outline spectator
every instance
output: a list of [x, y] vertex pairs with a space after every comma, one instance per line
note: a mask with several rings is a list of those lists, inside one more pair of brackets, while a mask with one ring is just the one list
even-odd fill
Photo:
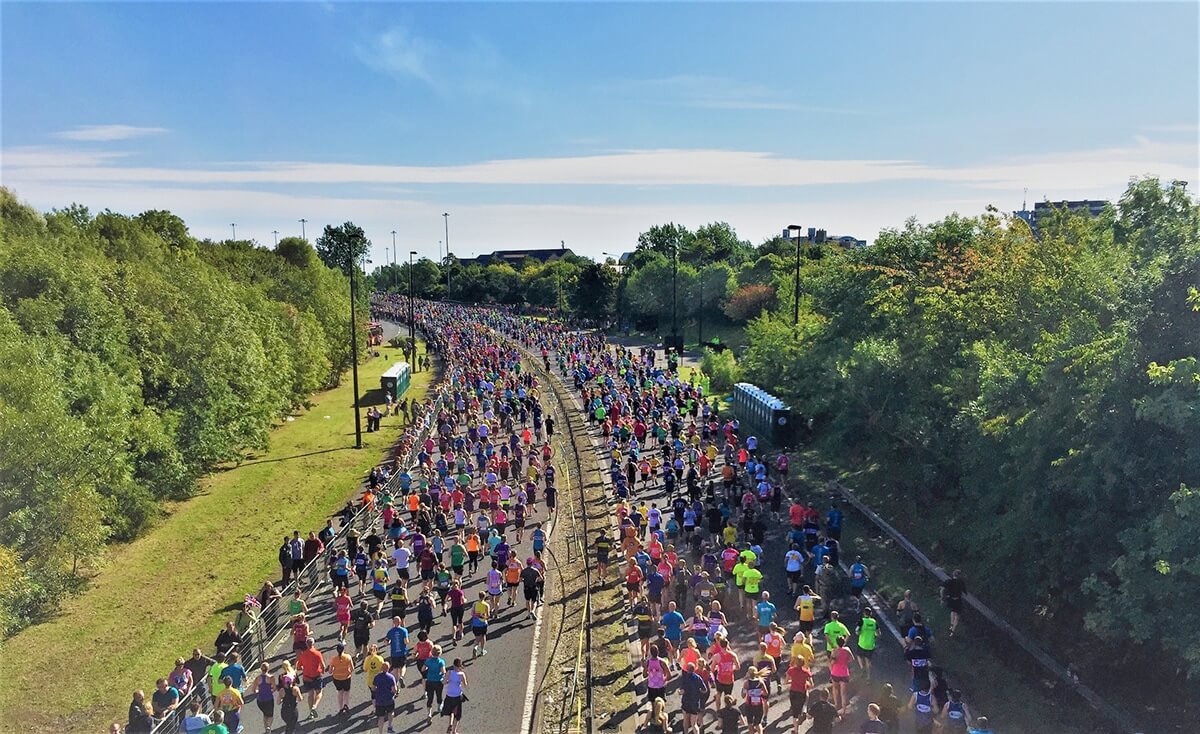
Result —
[[215, 642], [216, 653], [226, 654], [231, 651], [235, 646], [241, 642], [241, 637], [236, 628], [234, 622], [229, 621], [224, 628], [218, 635]]
[[125, 731], [129, 734], [149, 734], [153, 729], [156, 722], [146, 706], [144, 692], [136, 689], [129, 707], [128, 720]]

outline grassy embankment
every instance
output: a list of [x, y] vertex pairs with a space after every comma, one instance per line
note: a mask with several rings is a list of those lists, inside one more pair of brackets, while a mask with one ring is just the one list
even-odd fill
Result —
[[[354, 493], [363, 475], [382, 458], [399, 434], [399, 422], [385, 417], [380, 433], [363, 433], [364, 450], [354, 451], [353, 391], [349, 374], [337, 388], [314, 395], [312, 408], [279, 425], [270, 435], [270, 449], [202, 479], [198, 496], [168, 508], [166, 518], [141, 538], [113, 549], [85, 592], [67, 601], [57, 619], [25, 630], [0, 645], [3, 672], [0, 676], [0, 732], [105, 732], [112, 721], [122, 721], [133, 689], [151, 691], [155, 678], [167, 674], [175, 657], [198, 645], [207, 652], [225, 620], [231, 619], [245, 592], [256, 592], [264, 579], [278, 580], [277, 549], [285, 532], [316, 529]], [[400, 351], [383, 346], [380, 357], [359, 366], [363, 407], [384, 402], [378, 376], [400, 357]], [[408, 397], [423, 398], [434, 373], [416, 373]]]

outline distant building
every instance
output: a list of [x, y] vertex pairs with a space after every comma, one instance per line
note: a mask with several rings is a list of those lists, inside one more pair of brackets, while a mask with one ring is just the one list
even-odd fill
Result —
[[782, 239], [801, 244], [816, 244], [835, 243], [845, 248], [867, 247], [867, 241], [848, 235], [829, 235], [826, 230], [809, 227], [806, 231], [798, 225], [790, 225], [782, 230]]
[[1040, 219], [1055, 210], [1066, 209], [1073, 213], [1085, 213], [1093, 217], [1098, 216], [1110, 202], [1106, 200], [1064, 200], [1056, 202], [1048, 201], [1037, 202], [1032, 210], [1023, 209], [1012, 213], [1027, 223], [1036, 235], [1038, 232], [1038, 223]]
[[477, 264], [483, 266], [499, 263], [507, 263], [518, 269], [527, 257], [543, 263], [551, 262], [566, 256], [574, 254], [571, 249], [564, 247], [557, 248], [522, 249], [510, 250], [499, 250], [464, 261], [464, 264]]

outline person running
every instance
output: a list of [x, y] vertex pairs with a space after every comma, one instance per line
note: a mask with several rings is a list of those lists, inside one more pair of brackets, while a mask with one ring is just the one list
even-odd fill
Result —
[[362, 662], [362, 668], [367, 684], [368, 690], [373, 698], [374, 692], [373, 688], [375, 677], [381, 672], [388, 667], [388, 663], [379, 653], [377, 645], [372, 643], [368, 646], [366, 654]]
[[856, 628], [858, 652], [858, 662], [868, 678], [871, 676], [871, 659], [876, 648], [878, 635], [878, 622], [875, 618], [873, 609], [868, 606], [863, 608], [862, 617]]
[[668, 734], [671, 730], [671, 725], [666, 709], [666, 703], [664, 698], [660, 697], [651, 700], [651, 706], [646, 714], [646, 718], [639, 730], [652, 734]]
[[486, 598], [485, 593], [481, 591], [478, 595], [478, 599], [472, 607], [471, 626], [475, 640], [472, 650], [472, 658], [487, 655], [486, 638], [492, 608]]
[[299, 704], [303, 696], [298, 677], [289, 662], [285, 660], [282, 664], [281, 671], [277, 681], [276, 688], [279, 697], [280, 715], [285, 725], [285, 734], [292, 734], [296, 732], [299, 720]]
[[691, 661], [685, 663], [684, 670], [680, 678], [681, 704], [683, 715], [683, 734], [700, 734], [703, 721], [705, 705], [709, 695], [710, 689], [704, 677], [697, 673], [697, 662]]
[[964, 597], [966, 593], [966, 584], [961, 571], [956, 569], [947, 580], [943, 582], [940, 591], [942, 602], [950, 612], [950, 620], [949, 633], [952, 638], [955, 634], [960, 621], [964, 603]]
[[271, 675], [269, 663], [263, 662], [260, 667], [259, 674], [254, 683], [255, 702], [263, 717], [264, 730], [269, 733], [272, 728], [275, 706], [275, 697], [276, 693], [273, 679]]
[[826, 654], [832, 660], [834, 652], [838, 649], [840, 640], [844, 638], [849, 638], [850, 634], [849, 630], [840, 620], [839, 612], [835, 610], [829, 612], [829, 620], [824, 626], [822, 631], [826, 644]]
[[315, 642], [311, 637], [306, 640], [306, 649], [300, 653], [297, 659], [296, 666], [301, 675], [303, 681], [302, 688], [308, 695], [307, 701], [310, 720], [317, 719], [316, 708], [321, 699], [323, 684], [323, 676], [326, 667], [324, 657], [320, 651], [316, 649]]
[[384, 635], [389, 645], [389, 671], [395, 675], [396, 679], [402, 681], [406, 670], [408, 651], [409, 630], [403, 624], [399, 616], [393, 617], [392, 626]]
[[970, 712], [967, 706], [962, 700], [962, 691], [957, 689], [952, 689], [949, 693], [949, 700], [941, 714], [942, 731], [948, 734], [966, 734], [970, 717]]
[[917, 689], [912, 694], [906, 708], [914, 710], [914, 726], [917, 734], [931, 734], [933, 730], [935, 721], [937, 716], [928, 678], [919, 682]]
[[801, 590], [801, 594], [796, 600], [794, 607], [798, 614], [800, 631], [811, 641], [815, 623], [815, 612], [816, 604], [821, 601], [821, 597], [815, 594], [809, 586], [805, 585]]
[[867, 708], [868, 719], [860, 726], [860, 734], [887, 734], [891, 731], [886, 723], [880, 717], [881, 708], [878, 704], [871, 702]]
[[433, 645], [430, 657], [424, 660], [424, 670], [427, 718], [432, 720], [434, 713], [433, 702], [436, 696], [439, 711], [443, 704], [443, 697], [446, 672], [446, 662], [441, 656], [443, 651], [440, 645]]
[[830, 674], [833, 704], [840, 714], [845, 714], [849, 706], [848, 687], [851, 677], [850, 664], [855, 658], [848, 645], [848, 637], [840, 637], [837, 641], [837, 646], [830, 658]]
[[799, 727], [807, 718], [805, 708], [808, 702], [808, 693], [813, 684], [813, 676], [806, 659], [801, 656], [793, 656], [789, 662], [789, 667], [786, 674], [788, 685], [789, 709], [793, 724], [793, 734], [799, 734]]
[[832, 734], [834, 724], [842, 720], [841, 716], [835, 706], [828, 701], [826, 691], [820, 688], [813, 690], [811, 697], [816, 699], [809, 704], [807, 714], [812, 723], [808, 734]]
[[449, 717], [450, 722], [447, 728], [447, 734], [457, 734], [459, 724], [463, 715], [463, 704], [466, 699], [467, 679], [461, 659], [455, 658], [446, 674], [445, 697], [441, 706], [442, 715]]
[[385, 730], [390, 733], [394, 732], [393, 723], [396, 698], [399, 687], [398, 679], [393, 673], [394, 667], [389, 665], [389, 668], [379, 673], [372, 682], [374, 693], [373, 699], [378, 733], [382, 734]]
[[517, 590], [521, 583], [523, 568], [520, 560], [515, 557], [509, 557], [505, 566], [504, 573], [504, 578], [507, 589], [507, 606], [511, 608], [515, 603]]
[[740, 734], [743, 726], [747, 724], [747, 720], [736, 704], [736, 700], [729, 694], [721, 694], [721, 704], [716, 713], [716, 718], [720, 728], [720, 734]]
[[338, 587], [336, 595], [334, 600], [335, 604], [335, 615], [339, 626], [338, 635], [339, 641], [345, 640], [351, 617], [351, 611], [352, 601], [347, 587]]
[[762, 670], [758, 668], [752, 668], [743, 684], [743, 691], [745, 716], [750, 734], [763, 734], [763, 724], [766, 719], [769, 708], [769, 691], [768, 684], [762, 680]]
[[336, 653], [330, 658], [328, 665], [337, 698], [337, 706], [339, 713], [348, 713], [349, 705], [351, 686], [354, 669], [354, 659], [346, 653], [346, 645], [340, 641], [336, 646]]
[[526, 609], [531, 618], [536, 618], [536, 608], [539, 598], [539, 585], [543, 579], [543, 573], [535, 564], [535, 558], [529, 558], [526, 562], [526, 567], [521, 571], [519, 576], [522, 586]]
[[219, 713], [223, 713], [223, 719], [227, 728], [236, 733], [240, 728], [240, 717], [244, 702], [239, 689], [234, 685], [231, 677], [227, 675], [222, 677], [223, 689], [214, 701]]
[[665, 698], [665, 693], [667, 684], [671, 678], [671, 665], [669, 660], [660, 656], [659, 646], [650, 644], [649, 653], [644, 664], [644, 670], [646, 681], [648, 702], [652, 703], [656, 700]]

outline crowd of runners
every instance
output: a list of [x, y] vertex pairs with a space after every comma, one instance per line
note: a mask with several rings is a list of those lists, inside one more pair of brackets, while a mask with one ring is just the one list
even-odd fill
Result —
[[[285, 603], [292, 654], [249, 671], [241, 665], [237, 628], [226, 629], [211, 657], [196, 649], [161, 680], [148, 700], [139, 690], [131, 706], [128, 732], [150, 731], [155, 722], [175, 715], [189, 734], [237, 732], [252, 699], [267, 732], [277, 725], [289, 734], [314, 718], [328, 682], [335, 690], [337, 715], [347, 715], [352, 686], [368, 687], [379, 732], [393, 731], [393, 715], [412, 678], [429, 719], [441, 714], [449, 734], [457, 734], [467, 698], [469, 661], [487, 654], [489, 628], [500, 609], [515, 608], [534, 618], [544, 598], [548, 525], [556, 506], [555, 422], [544, 386], [522, 358], [540, 354], [541, 367], [572, 387], [598, 441], [610, 483], [613, 525], [591, 540], [601, 583], [620, 584], [646, 688], [645, 730], [760, 734], [773, 725], [826, 733], [851, 712], [851, 699], [867, 692], [851, 678], [868, 677], [882, 627], [862, 595], [871, 582], [866, 567], [839, 547], [844, 516], [837, 506], [817, 509], [790, 482], [787, 455], [770, 455], [705, 397], [695, 377], [685, 380], [652, 349], [615, 348], [598, 335], [509, 312], [424, 303], [417, 308], [417, 324], [441, 359], [442, 379], [425, 405], [432, 430], [416, 444], [416, 463], [374, 470], [358, 504], [370, 510], [366, 530], [351, 529], [335, 544], [333, 523], [304, 539], [294, 532], [279, 548], [284, 587], [298, 570], [321, 562], [324, 582], [311, 589], [299, 584]], [[976, 718], [934, 664], [934, 637], [907, 596], [897, 611], [912, 675], [909, 691], [874, 686], [864, 719], [852, 728], [869, 734], [898, 731], [903, 710], [910, 709], [916, 732], [988, 732], [986, 718]], [[318, 649], [308, 614], [317, 594], [331, 597], [340, 629], [331, 649]], [[372, 308], [377, 317], [407, 318], [407, 303], [376, 296]], [[965, 588], [957, 577], [947, 588], [947, 605], [956, 612]], [[258, 600], [263, 608], [280, 594], [267, 582]], [[178, 705], [193, 690], [188, 711]], [[419, 441], [414, 430], [403, 441]]]
[[[759, 734], [772, 727], [824, 734], [838, 725], [869, 734], [900, 731], [902, 717], [907, 717], [916, 732], [990, 732], [987, 718], [974, 715], [934, 660], [934, 635], [908, 593], [895, 610], [905, 658], [912, 673], [904, 690], [889, 685], [857, 685], [859, 677], [870, 679], [872, 659], [884, 631], [874, 609], [863, 598], [871, 579], [863, 560], [840, 548], [844, 513], [836, 503], [819, 508], [789, 476], [789, 456], [764, 452], [755, 436], [742, 436], [737, 418], [721, 415], [717, 403], [707, 401], [695, 373], [681, 380], [674, 361], [649, 348], [629, 349], [608, 344], [600, 337], [555, 330], [539, 336], [543, 354], [554, 353], [561, 378], [572, 385], [598, 442], [611, 493], [612, 525], [592, 540], [597, 568], [604, 582], [620, 584], [647, 695], [643, 730]], [[958, 626], [966, 586], [956, 571], [941, 595], [951, 614], [950, 636]], [[852, 700], [867, 704], [858, 721], [850, 721]], [[777, 597], [766, 589], [768, 575]]]

